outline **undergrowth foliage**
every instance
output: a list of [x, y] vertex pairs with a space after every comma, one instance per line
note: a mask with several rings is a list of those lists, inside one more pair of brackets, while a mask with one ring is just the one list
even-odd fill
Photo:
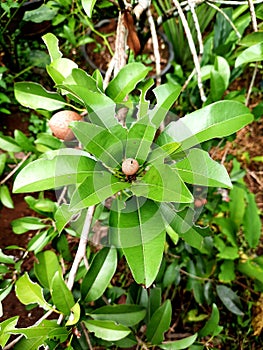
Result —
[[[162, 349], [206, 349], [214, 339], [214, 344], [223, 344], [226, 336], [220, 323], [220, 312], [232, 312], [242, 328], [248, 324], [242, 302], [232, 285], [237, 275], [246, 276], [257, 291], [263, 292], [263, 260], [254, 253], [259, 243], [261, 227], [254, 195], [247, 190], [239, 164], [235, 162], [230, 176], [224, 166], [211, 158], [205, 147], [208, 141], [229, 136], [253, 121], [253, 115], [244, 104], [233, 99], [219, 100], [229, 84], [230, 72], [227, 60], [217, 55], [211, 74], [211, 93], [203, 107], [178, 118], [170, 111], [182, 92], [182, 87], [172, 79], [152, 90], [153, 80], [146, 77], [149, 71], [142, 63], [135, 62], [125, 65], [105, 88], [101, 73], [97, 70], [91, 75], [80, 69], [74, 61], [63, 57], [56, 37], [49, 32], [43, 38], [51, 59], [46, 68], [55, 86], [52, 92], [36, 82], [15, 82], [15, 97], [21, 105], [36, 110], [44, 110], [50, 112], [72, 110], [83, 117], [68, 124], [75, 138], [61, 140], [50, 134], [41, 134], [35, 144], [18, 131], [13, 139], [1, 135], [1, 144], [11, 152], [29, 152], [15, 175], [13, 193], [40, 192], [39, 197], [24, 196], [28, 206], [39, 215], [20, 218], [11, 222], [15, 235], [35, 230], [35, 234], [28, 243], [27, 252], [33, 252], [36, 260], [32, 271], [21, 274], [21, 266], [13, 257], [0, 252], [1, 266], [10, 265], [19, 277], [15, 279], [7, 279], [1, 286], [1, 300], [14, 288], [17, 297], [22, 304], [29, 306], [35, 305], [45, 310], [44, 316], [35, 325], [25, 328], [17, 328], [18, 315], [0, 323], [0, 346], [6, 347], [12, 335], [17, 335], [15, 349], [28, 349], [49, 348], [86, 349], [96, 345], [105, 348], [129, 348], [139, 344], [143, 349], [155, 346]], [[178, 340], [172, 340], [173, 327], [180, 309], [188, 336]], [[259, 304], [254, 322], [255, 334], [259, 335], [263, 326], [260, 317], [262, 310]], [[11, 198], [6, 185], [2, 185], [0, 195], [2, 202], [10, 205]], [[184, 293], [192, 293], [188, 308], [177, 302]], [[56, 189], [57, 201], [45, 198], [44, 191]], [[244, 55], [246, 48], [236, 61], [236, 66], [248, 62]], [[70, 248], [69, 237], [79, 243], [76, 252]], [[154, 101], [152, 105], [146, 97], [150, 91]], [[221, 80], [221, 90], [217, 90], [214, 83]], [[98, 223], [107, 230], [93, 228]], [[51, 314], [58, 315], [56, 320], [48, 319]], [[207, 202], [205, 210], [201, 215], [201, 207]], [[119, 117], [125, 113], [125, 124]], [[197, 323], [197, 327], [187, 326]]]

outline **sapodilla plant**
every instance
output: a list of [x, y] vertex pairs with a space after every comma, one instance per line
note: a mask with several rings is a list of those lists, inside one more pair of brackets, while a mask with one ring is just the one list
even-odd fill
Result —
[[[39, 191], [70, 186], [69, 204], [59, 207], [56, 216], [57, 228], [60, 234], [72, 217], [89, 207], [102, 204], [110, 197], [109, 233], [107, 239], [103, 243], [111, 247], [120, 248], [125, 256], [136, 283], [149, 287], [156, 278], [162, 258], [166, 232], [174, 239], [174, 235], [180, 235], [190, 246], [205, 250], [203, 237], [191, 222], [185, 222], [182, 209], [193, 207], [194, 197], [190, 189], [195, 185], [232, 188], [231, 182], [225, 168], [220, 164], [211, 159], [208, 153], [196, 146], [209, 139], [225, 137], [235, 132], [253, 120], [253, 116], [243, 104], [233, 101], [221, 101], [207, 106], [175, 121], [170, 122], [157, 137], [157, 132], [167, 113], [181, 91], [181, 87], [171, 83], [163, 84], [153, 90], [156, 98], [156, 106], [150, 107], [145, 95], [152, 81], [142, 82], [149, 70], [140, 63], [131, 63], [124, 67], [104, 90], [102, 83], [102, 78], [97, 71], [92, 77], [77, 67], [74, 62], [67, 60], [67, 72], [59, 50], [49, 43], [50, 37], [44, 38], [53, 59], [47, 70], [57, 85], [58, 93], [50, 93], [38, 84], [25, 82], [16, 84], [15, 89], [16, 98], [24, 105], [36, 108], [42, 107], [44, 98], [48, 110], [55, 110], [63, 108], [71, 101], [73, 106], [82, 107], [88, 111], [86, 121], [72, 121], [70, 126], [82, 149], [66, 148], [48, 152], [22, 169], [15, 179], [13, 191], [17, 193]], [[131, 121], [125, 127], [117, 119], [118, 111], [124, 98], [130, 94], [139, 83], [141, 94], [139, 104], [127, 112]], [[63, 100], [66, 93], [67, 103]]]

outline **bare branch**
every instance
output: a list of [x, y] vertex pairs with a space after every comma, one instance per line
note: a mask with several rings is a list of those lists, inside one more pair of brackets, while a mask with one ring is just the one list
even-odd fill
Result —
[[187, 20], [178, 0], [173, 0], [174, 4], [176, 7], [178, 11], [179, 16], [181, 19], [186, 35], [191, 53], [192, 53], [194, 63], [196, 71], [198, 85], [201, 99], [204, 103], [206, 101], [206, 97], [204, 91], [202, 82], [201, 77], [201, 69], [200, 64], [197, 53], [193, 38], [188, 24]]

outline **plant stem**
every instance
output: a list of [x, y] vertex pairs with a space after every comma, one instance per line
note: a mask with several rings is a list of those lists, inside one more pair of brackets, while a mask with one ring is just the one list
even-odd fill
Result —
[[28, 154], [23, 157], [23, 158], [17, 166], [2, 180], [1, 179], [0, 185], [4, 184], [9, 178], [13, 176], [13, 175], [22, 165], [29, 157], [31, 154], [31, 152], [28, 153]]
[[181, 19], [186, 35], [188, 42], [189, 47], [192, 54], [195, 67], [196, 71], [198, 85], [201, 99], [204, 103], [206, 101], [206, 97], [204, 91], [201, 76], [201, 69], [200, 64], [197, 53], [193, 38], [188, 24], [187, 20], [178, 0], [173, 0], [173, 2], [176, 7], [178, 11], [179, 16]]
[[86, 253], [86, 248], [88, 240], [88, 236], [95, 208], [95, 206], [92, 206], [88, 208], [86, 216], [81, 235], [76, 255], [73, 262], [69, 275], [67, 283], [68, 289], [72, 290], [74, 282], [75, 277], [80, 263], [84, 257]]

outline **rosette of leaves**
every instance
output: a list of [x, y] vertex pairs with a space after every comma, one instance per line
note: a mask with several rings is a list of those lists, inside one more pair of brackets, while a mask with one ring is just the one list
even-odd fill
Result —
[[[210, 139], [229, 135], [251, 122], [253, 118], [248, 109], [240, 103], [232, 101], [216, 102], [168, 124], [158, 137], [157, 132], [167, 113], [181, 91], [181, 87], [170, 83], [164, 84], [154, 89], [156, 104], [152, 109], [145, 97], [148, 88], [152, 85], [151, 81], [142, 82], [149, 70], [139, 63], [133, 63], [124, 67], [104, 90], [101, 75], [97, 71], [91, 76], [77, 67], [74, 62], [62, 58], [53, 35], [45, 38], [51, 58], [51, 64], [46, 68], [57, 86], [58, 93], [48, 92], [37, 83], [17, 83], [15, 87], [16, 98], [24, 105], [38, 109], [45, 105], [48, 110], [57, 110], [66, 105], [63, 94], [74, 104], [83, 106], [89, 113], [86, 122], [72, 122], [71, 127], [83, 149], [66, 148], [48, 152], [22, 169], [15, 179], [14, 193], [38, 191], [71, 185], [69, 204], [59, 207], [56, 217], [58, 229], [60, 233], [72, 216], [88, 207], [102, 203], [108, 198], [112, 197], [109, 221], [109, 235], [107, 244], [121, 248], [137, 283], [150, 286], [156, 277], [162, 260], [166, 231], [173, 239], [179, 235], [191, 245], [201, 250], [203, 246], [203, 237], [192, 224], [186, 224], [180, 209], [180, 205], [189, 206], [195, 201], [188, 185], [231, 187], [231, 182], [224, 167], [210, 158], [209, 154], [196, 146]], [[121, 125], [116, 117], [125, 96], [129, 95], [137, 86], [141, 92], [139, 104], [133, 112], [133, 118], [127, 126]], [[122, 172], [122, 162], [128, 158], [135, 159], [139, 165], [138, 171], [131, 177]]]

